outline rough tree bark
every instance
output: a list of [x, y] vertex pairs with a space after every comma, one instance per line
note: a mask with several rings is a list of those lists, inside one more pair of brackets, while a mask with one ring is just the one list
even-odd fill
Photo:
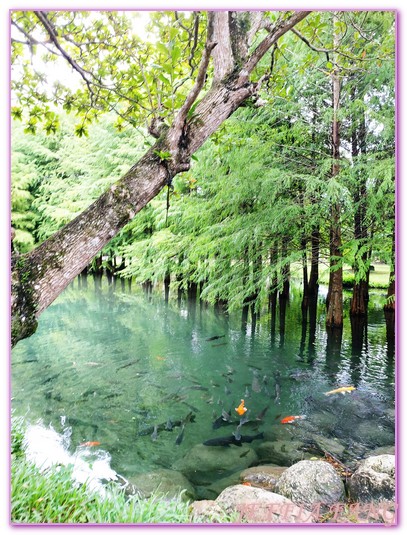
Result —
[[[31, 335], [35, 331], [38, 317], [74, 278], [109, 241], [177, 174], [188, 169], [191, 156], [220, 125], [249, 97], [258, 91], [260, 83], [249, 80], [251, 73], [262, 57], [278, 39], [308, 15], [310, 11], [298, 11], [277, 22], [274, 27], [268, 29], [267, 35], [253, 51], [249, 53], [250, 42], [260, 25], [259, 12], [214, 12], [209, 14], [207, 39], [195, 83], [174, 121], [168, 129], [162, 130], [156, 143], [122, 178], [113, 185], [80, 215], [29, 254], [12, 257], [11, 337], [13, 346], [18, 340]], [[189, 120], [188, 113], [203, 88], [211, 53], [213, 54], [214, 80], [212, 86], [195, 108], [193, 120]], [[167, 159], [160, 159], [159, 154], [169, 153], [171, 157]]]
[[[331, 205], [330, 244], [330, 273], [327, 302], [326, 327], [343, 327], [343, 271], [340, 262], [342, 255], [342, 245], [340, 220], [341, 208], [339, 200], [334, 200]], [[340, 168], [339, 160], [340, 156], [340, 127], [339, 116], [340, 96], [340, 77], [339, 68], [336, 62], [335, 54], [333, 54], [333, 61], [335, 66], [332, 73], [332, 89], [333, 111], [332, 134], [332, 156], [333, 160], [331, 174], [333, 179], [339, 174]], [[339, 44], [337, 31], [334, 30], [334, 49], [338, 48]], [[336, 17], [334, 16], [333, 20], [335, 24]]]
[[[359, 171], [356, 178], [354, 197], [356, 208], [354, 219], [354, 236], [358, 243], [358, 253], [363, 246], [365, 246], [368, 238], [368, 228], [366, 223], [367, 205], [367, 191], [366, 182], [367, 178], [364, 173]], [[350, 304], [350, 316], [367, 316], [368, 303], [369, 297], [369, 272], [367, 272], [363, 278], [354, 283], [353, 289], [353, 293]], [[363, 111], [361, 117], [352, 117], [353, 128], [352, 135], [352, 158], [357, 159], [359, 155], [366, 155], [366, 122], [364, 113]], [[364, 251], [362, 255], [362, 261], [366, 266], [369, 259], [369, 255], [368, 251]], [[356, 100], [356, 90], [354, 87], [351, 95], [352, 99]], [[357, 264], [355, 267], [355, 275], [358, 275], [357, 270]]]

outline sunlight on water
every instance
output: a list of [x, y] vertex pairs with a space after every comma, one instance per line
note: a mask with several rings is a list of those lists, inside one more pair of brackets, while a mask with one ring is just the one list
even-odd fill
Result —
[[[43, 443], [44, 459], [57, 451], [86, 464], [86, 455], [96, 455], [113, 480], [116, 472], [126, 478], [161, 468], [171, 468], [199, 443], [216, 438], [232, 437], [239, 423], [236, 409], [243, 398], [250, 417], [241, 434], [251, 437], [264, 433], [264, 438], [256, 438], [249, 446], [256, 449], [264, 442], [277, 442], [295, 450], [319, 436], [341, 446], [342, 458], [351, 463], [379, 447], [394, 444], [394, 356], [387, 346], [386, 328], [381, 310], [371, 309], [366, 337], [362, 331], [352, 335], [347, 317], [341, 341], [331, 339], [324, 327], [324, 305], [320, 302], [318, 320], [313, 333], [302, 321], [299, 297], [293, 294], [284, 321], [264, 313], [256, 323], [243, 324], [239, 313], [229, 315], [199, 303], [173, 300], [166, 304], [160, 293], [149, 296], [121, 285], [95, 284], [89, 277], [86, 286], [75, 281], [41, 316], [37, 332], [28, 339], [19, 342], [12, 352], [12, 404], [17, 415], [24, 415], [32, 425], [27, 443], [39, 453]], [[357, 387], [353, 393], [325, 396], [327, 392], [345, 384]], [[279, 420], [290, 415], [307, 416], [291, 425], [282, 425]], [[86, 442], [98, 442], [100, 447], [80, 448]], [[34, 425], [40, 421], [44, 424], [40, 429]], [[53, 448], [48, 448], [49, 440], [54, 440]], [[216, 418], [220, 426], [214, 428]]]

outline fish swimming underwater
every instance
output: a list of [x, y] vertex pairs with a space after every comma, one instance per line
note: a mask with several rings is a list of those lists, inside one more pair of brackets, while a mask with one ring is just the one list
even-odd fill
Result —
[[90, 441], [82, 443], [78, 446], [85, 447], [95, 447], [100, 445], [102, 443], [95, 441]]
[[151, 434], [151, 438], [154, 442], [155, 441], [158, 439], [158, 427], [156, 424], [154, 427], [153, 433]]
[[231, 421], [231, 411], [227, 412], [223, 409], [222, 408], [222, 413], [220, 417], [219, 417], [212, 423], [212, 427], [213, 429], [217, 429], [221, 427], [221, 426], [228, 425]]
[[265, 407], [256, 417], [256, 420], [261, 421], [264, 417], [266, 413], [269, 408], [269, 406]]
[[185, 424], [183, 424], [181, 430], [180, 434], [177, 437], [175, 443], [176, 445], [180, 445], [182, 441], [184, 436]]
[[237, 435], [241, 438], [238, 439], [233, 435], [226, 437], [220, 437], [208, 440], [202, 443], [208, 446], [219, 446], [228, 447], [231, 445], [235, 445], [241, 447], [243, 443], [250, 443], [255, 440], [259, 440], [264, 438], [264, 433], [262, 432], [254, 436], [246, 435], [248, 436], [242, 435]]
[[244, 399], [241, 399], [241, 403], [240, 404], [235, 410], [239, 415], [240, 416], [242, 416], [247, 410], [248, 409], [244, 406], [245, 402]]
[[338, 393], [343, 393], [341, 394], [345, 395], [345, 393], [353, 391], [357, 389], [353, 386], [344, 386], [325, 393], [325, 395], [330, 395]]
[[216, 335], [218, 336], [213, 336], [205, 340], [207, 341], [211, 341], [216, 340], [222, 338], [223, 338], [227, 335]]
[[259, 393], [260, 391], [261, 393], [261, 386], [259, 380], [258, 372], [256, 371], [253, 372], [252, 388], [253, 392]]
[[283, 424], [288, 424], [293, 423], [297, 420], [301, 420], [306, 418], [306, 416], [305, 415], [302, 415], [298, 416], [288, 416], [282, 419], [280, 423]]

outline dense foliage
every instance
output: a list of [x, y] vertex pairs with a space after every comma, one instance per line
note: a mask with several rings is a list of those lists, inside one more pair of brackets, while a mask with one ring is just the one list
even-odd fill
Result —
[[[395, 111], [394, 80], [394, 14], [390, 12], [320, 12], [307, 19], [300, 32], [296, 30], [273, 48], [270, 58], [259, 63], [256, 74], [265, 79], [260, 96], [231, 117], [199, 151], [190, 171], [176, 176], [171, 185], [143, 209], [102, 252], [112, 265], [117, 257], [123, 258], [120, 274], [148, 284], [164, 280], [184, 289], [200, 285], [202, 299], [226, 302], [231, 309], [252, 303], [259, 308], [271, 291], [283, 293], [290, 276], [290, 265], [303, 266], [305, 290], [312, 251], [319, 264], [330, 265], [333, 271], [348, 265], [353, 268], [355, 285], [368, 281], [370, 266], [374, 260], [394, 265]], [[137, 159], [153, 140], [145, 128], [133, 129], [134, 121], [139, 127], [151, 112], [166, 121], [179, 105], [197, 64], [193, 57], [205, 20], [204, 14], [155, 13], [152, 17], [150, 39], [143, 42], [125, 35], [132, 18], [101, 13], [100, 31], [115, 25], [115, 36], [122, 44], [120, 52], [114, 39], [106, 47], [105, 58], [86, 43], [95, 29], [87, 15], [76, 12], [74, 20], [66, 22], [64, 38], [73, 59], [87, 60], [94, 74], [76, 72], [87, 80], [89, 92], [54, 86], [53, 98], [69, 113], [73, 108], [86, 126], [86, 143], [74, 117], [58, 115], [58, 128], [51, 128], [44, 117], [33, 118], [35, 107], [19, 77], [14, 92], [22, 107], [13, 107], [12, 206], [17, 248], [23, 252], [31, 249], [83, 211]], [[137, 81], [128, 92], [130, 72], [123, 72], [121, 60], [130, 50], [137, 55]], [[137, 113], [121, 99], [120, 115], [110, 113], [95, 123], [97, 102], [101, 111], [118, 111], [114, 104], [126, 89], [127, 101], [135, 99], [142, 104]], [[15, 13], [14, 26], [25, 29], [27, 36], [38, 23], [32, 13]], [[333, 174], [332, 137], [333, 120], [340, 129], [340, 151], [336, 170]], [[339, 251], [331, 252], [333, 208], [341, 241]], [[109, 57], [112, 63], [110, 75], [113, 89], [98, 88]], [[332, 103], [332, 77], [340, 77], [340, 92], [335, 110]], [[179, 62], [182, 42], [192, 52], [188, 63]], [[60, 12], [50, 15], [55, 25], [68, 16]], [[32, 134], [43, 121], [45, 133]], [[26, 76], [39, 77], [26, 68]], [[92, 111], [85, 102], [94, 99]], [[98, 50], [105, 50], [98, 36]], [[70, 33], [75, 26], [75, 40]]]
[[[145, 208], [103, 251], [111, 257], [123, 256], [127, 265], [121, 274], [143, 282], [156, 282], [171, 277], [174, 285], [201, 284], [202, 297], [210, 301], [227, 301], [230, 308], [238, 308], [244, 303], [255, 302], [259, 307], [270, 290], [281, 290], [289, 274], [288, 265], [299, 263], [310, 253], [312, 232], [319, 229], [320, 261], [329, 265], [329, 229], [332, 203], [339, 203], [343, 245], [342, 255], [335, 264], [353, 266], [356, 282], [367, 279], [372, 259], [391, 264], [394, 215], [394, 22], [392, 13], [379, 12], [342, 14], [337, 28], [342, 38], [338, 62], [341, 74], [341, 148], [340, 173], [332, 178], [331, 135], [332, 112], [330, 74], [333, 67], [328, 51], [332, 19], [329, 13], [320, 14], [306, 26], [302, 40], [292, 33], [273, 53], [274, 67], [262, 94], [261, 105], [250, 103], [231, 118], [199, 152], [191, 170], [175, 178], [172, 185]], [[16, 243], [22, 251], [28, 250], [71, 220], [122, 174], [150, 142], [148, 133], [126, 128], [114, 129], [115, 117], [108, 115], [90, 126], [87, 141], [73, 135], [73, 119], [62, 116], [62, 128], [56, 133], [27, 136], [19, 124], [13, 124], [13, 223], [17, 231]], [[303, 41], [311, 39], [311, 29], [325, 47], [323, 53], [312, 49]], [[363, 218], [363, 232], [355, 232], [355, 217]]]

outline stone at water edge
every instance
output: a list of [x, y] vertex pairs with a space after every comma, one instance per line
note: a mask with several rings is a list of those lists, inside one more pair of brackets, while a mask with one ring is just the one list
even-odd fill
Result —
[[295, 463], [304, 459], [309, 459], [314, 455], [309, 453], [305, 452], [300, 449], [304, 444], [300, 441], [291, 441], [276, 440], [264, 442], [255, 448], [260, 461], [281, 466], [290, 466]]
[[237, 471], [242, 470], [258, 462], [257, 456], [253, 449], [245, 446], [240, 447], [232, 446], [228, 447], [208, 446], [202, 444], [198, 444], [187, 452], [184, 457], [173, 464], [173, 469], [182, 472], [194, 485], [210, 485], [216, 480], [230, 475]]
[[215, 501], [216, 505], [223, 509], [227, 514], [236, 516], [236, 522], [253, 523], [311, 523], [315, 522], [311, 512], [301, 507], [299, 507], [290, 500], [282, 496], [266, 490], [249, 486], [240, 485], [225, 488]]
[[240, 481], [243, 483], [250, 483], [254, 487], [258, 487], [270, 491], [274, 491], [277, 482], [281, 476], [287, 469], [287, 467], [283, 467], [272, 465], [261, 465], [259, 466], [251, 467], [244, 470], [240, 473]]
[[181, 498], [186, 501], [193, 499], [195, 499], [195, 490], [191, 483], [179, 472], [167, 469], [158, 470], [129, 477], [128, 480], [130, 489], [134, 486], [139, 494], [144, 498], [150, 497], [153, 493], [157, 493], [168, 496], [169, 498], [178, 497], [183, 489], [184, 491]]
[[305, 460], [297, 463], [287, 469], [281, 476], [276, 485], [276, 492], [288, 498], [298, 505], [303, 505], [311, 509], [316, 503], [320, 504], [331, 505], [345, 500], [345, 489], [342, 480], [330, 464], [324, 461], [309, 461]]
[[348, 486], [350, 498], [356, 502], [362, 502], [383, 501], [385, 500], [394, 501], [395, 497], [395, 456], [386, 454], [367, 458], [362, 461], [357, 469], [350, 479]]

